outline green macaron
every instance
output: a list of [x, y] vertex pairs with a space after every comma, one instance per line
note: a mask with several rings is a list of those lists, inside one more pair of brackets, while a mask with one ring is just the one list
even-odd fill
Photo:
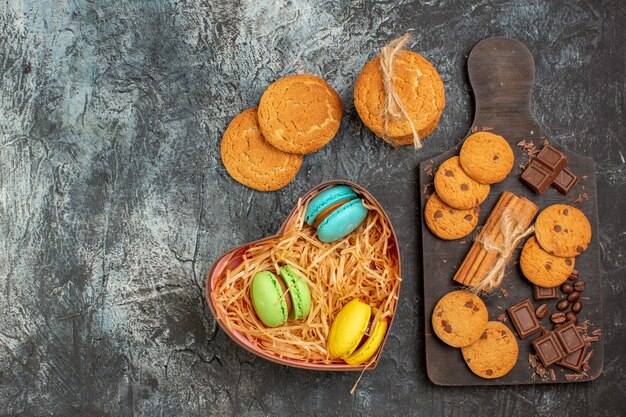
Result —
[[[311, 298], [309, 288], [305, 281], [292, 269], [288, 266], [282, 266], [279, 270], [280, 277], [268, 271], [257, 272], [253, 279], [250, 288], [250, 294], [253, 306], [260, 320], [269, 327], [276, 327], [285, 324], [288, 319], [301, 320], [309, 314], [311, 306]], [[289, 295], [282, 296], [288, 290]]]

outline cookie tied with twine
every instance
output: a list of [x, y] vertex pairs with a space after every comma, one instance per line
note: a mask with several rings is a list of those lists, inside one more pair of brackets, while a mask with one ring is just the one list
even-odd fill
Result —
[[445, 94], [442, 80], [433, 65], [418, 53], [403, 49], [411, 37], [408, 33], [391, 41], [381, 50], [381, 54], [367, 63], [357, 79], [354, 92], [355, 107], [364, 124], [378, 136], [394, 146], [414, 145], [416, 149], [422, 148], [421, 141], [436, 128], [445, 104]]
[[380, 59], [380, 64], [383, 74], [383, 83], [385, 91], [385, 99], [383, 111], [385, 119], [383, 139], [393, 144], [387, 137], [389, 118], [399, 119], [403, 118], [409, 123], [413, 138], [413, 142], [416, 149], [422, 148], [420, 137], [411, 118], [403, 104], [393, 84], [393, 61], [398, 52], [403, 49], [410, 38], [410, 33], [405, 33], [404, 35], [391, 41], [382, 49]]

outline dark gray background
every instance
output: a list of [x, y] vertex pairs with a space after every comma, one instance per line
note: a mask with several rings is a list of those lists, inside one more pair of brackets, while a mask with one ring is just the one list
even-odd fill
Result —
[[[616, 416], [625, 414], [624, 258], [626, 254], [625, 73], [625, 1], [519, 1], [467, 3], [461, 0], [387, 3], [352, 2], [226, 2], [149, 0], [125, 2], [8, 0], [0, 5], [0, 415], [178, 415], [243, 414], [502, 415], [513, 416], [566, 414]], [[537, 71], [534, 111], [555, 144], [592, 156], [597, 164], [602, 255], [606, 353], [604, 374], [592, 384], [445, 389], [431, 385], [425, 374], [417, 197], [417, 163], [455, 145], [470, 127], [474, 107], [465, 69], [468, 51], [480, 40], [498, 34], [523, 40], [535, 56]], [[202, 297], [205, 275], [212, 262], [225, 250], [275, 232], [301, 193], [321, 181], [336, 178], [349, 178], [370, 190], [386, 208], [400, 235], [404, 279], [397, 317], [378, 369], [365, 374], [354, 397], [349, 392], [357, 376], [353, 373], [320, 373], [286, 368], [259, 359], [237, 346], [217, 326]], [[268, 84], [284, 75], [303, 72], [321, 74], [340, 93], [346, 110], [339, 135], [321, 151], [307, 156], [296, 180], [280, 192], [260, 193], [241, 186], [228, 176], [219, 159], [220, 137], [230, 119], [241, 110], [255, 105]], [[365, 128], [354, 111], [352, 89], [357, 73], [386, 41], [408, 30], [414, 34], [410, 47], [432, 60], [445, 82], [447, 104], [440, 125], [419, 153], [409, 147], [393, 150]]]

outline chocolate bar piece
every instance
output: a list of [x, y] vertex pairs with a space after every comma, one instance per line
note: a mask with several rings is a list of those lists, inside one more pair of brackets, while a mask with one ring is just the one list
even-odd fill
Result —
[[523, 339], [541, 329], [540, 325], [537, 319], [532, 305], [529, 299], [526, 299], [521, 302], [507, 309], [507, 312], [520, 338]]
[[542, 336], [532, 341], [532, 344], [545, 368], [557, 362], [566, 356], [556, 335], [552, 332], [548, 331]]
[[587, 344], [580, 349], [571, 353], [567, 356], [561, 360], [556, 363], [561, 366], [569, 369], [573, 371], [578, 372], [582, 366], [588, 348]]
[[584, 346], [584, 342], [582, 338], [578, 332], [574, 323], [570, 322], [555, 329], [554, 332], [559, 340], [564, 351], [566, 355], [568, 355], [580, 349]]
[[568, 158], [562, 153], [550, 145], [546, 145], [529, 164], [521, 175], [521, 179], [529, 188], [538, 193], [543, 194], [555, 180], [559, 173], [567, 166]]
[[545, 288], [533, 284], [533, 296], [536, 301], [550, 299], [555, 299], [559, 298], [558, 291], [558, 287]]
[[553, 187], [563, 194], [566, 195], [574, 188], [579, 181], [579, 178], [569, 170], [565, 167], [557, 176], [552, 184]]

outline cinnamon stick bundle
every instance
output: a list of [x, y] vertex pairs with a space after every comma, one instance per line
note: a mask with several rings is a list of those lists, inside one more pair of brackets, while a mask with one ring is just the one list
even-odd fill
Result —
[[538, 210], [537, 206], [529, 200], [517, 196], [511, 192], [505, 191], [490, 214], [485, 224], [455, 275], [453, 280], [475, 290], [488, 292], [499, 286], [504, 276], [505, 271], [514, 250], [521, 240], [532, 232], [533, 228], [529, 227]]

